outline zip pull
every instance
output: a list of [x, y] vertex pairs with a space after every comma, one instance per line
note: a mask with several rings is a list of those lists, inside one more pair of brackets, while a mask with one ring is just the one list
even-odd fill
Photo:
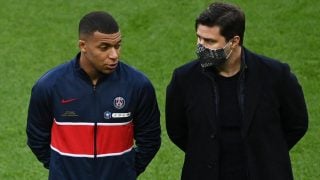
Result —
[[99, 79], [95, 80], [92, 80], [92, 87], [95, 92], [96, 88], [96, 87], [98, 83]]

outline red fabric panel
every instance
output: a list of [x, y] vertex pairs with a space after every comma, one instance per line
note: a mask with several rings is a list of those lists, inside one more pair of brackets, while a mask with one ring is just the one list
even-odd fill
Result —
[[[53, 149], [61, 154], [69, 156], [76, 156], [93, 157], [94, 153], [94, 123], [72, 123], [58, 122], [54, 121], [52, 128], [51, 141], [51, 145]], [[97, 127], [96, 136], [96, 144], [97, 156], [106, 156], [119, 155], [128, 151], [132, 148], [134, 143], [133, 138], [133, 125], [131, 121], [127, 123], [98, 123]]]
[[52, 127], [51, 141], [51, 145], [59, 151], [63, 153], [78, 154], [82, 154], [93, 155], [94, 151], [94, 124], [90, 125], [86, 124], [87, 125], [80, 125], [82, 124], [77, 125], [77, 123], [73, 123], [76, 125], [69, 125], [70, 123], [66, 124], [60, 123], [62, 124], [57, 124], [55, 120]]
[[133, 145], [133, 125], [131, 121], [130, 123], [122, 125], [113, 126], [103, 125], [99, 125], [97, 131], [97, 153], [98, 155], [102, 155], [112, 153], [122, 153], [125, 151], [130, 149]]

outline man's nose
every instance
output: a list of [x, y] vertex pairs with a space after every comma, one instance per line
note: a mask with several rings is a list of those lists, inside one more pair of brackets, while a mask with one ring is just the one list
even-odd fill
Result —
[[202, 38], [197, 38], [197, 44], [205, 45], [204, 44], [204, 39]]
[[119, 54], [118, 50], [114, 47], [112, 47], [109, 52], [109, 58], [114, 59], [118, 59], [119, 55]]

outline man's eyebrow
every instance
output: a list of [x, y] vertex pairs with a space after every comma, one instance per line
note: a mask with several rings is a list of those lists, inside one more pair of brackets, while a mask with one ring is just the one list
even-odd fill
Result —
[[199, 35], [200, 34], [195, 34], [197, 35], [197, 37], [204, 39], [206, 41], [218, 42], [216, 41], [218, 40], [207, 38], [205, 38]]
[[123, 41], [121, 40], [119, 40], [119, 41], [113, 44], [106, 42], [101, 42], [100, 45], [101, 47], [101, 45], [112, 46], [119, 44]]
[[112, 46], [112, 44], [104, 42], [102, 42], [98, 45], [101, 46]]

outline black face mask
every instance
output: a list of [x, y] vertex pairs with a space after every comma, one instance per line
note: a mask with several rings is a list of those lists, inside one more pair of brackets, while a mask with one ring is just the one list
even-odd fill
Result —
[[211, 66], [218, 67], [216, 66], [220, 66], [226, 62], [230, 55], [232, 51], [232, 49], [227, 56], [227, 53], [226, 55], [225, 48], [228, 44], [228, 42], [225, 46], [225, 47], [213, 50], [207, 48], [200, 44], [197, 45], [197, 48], [196, 53], [200, 61], [201, 66], [204, 68]]

